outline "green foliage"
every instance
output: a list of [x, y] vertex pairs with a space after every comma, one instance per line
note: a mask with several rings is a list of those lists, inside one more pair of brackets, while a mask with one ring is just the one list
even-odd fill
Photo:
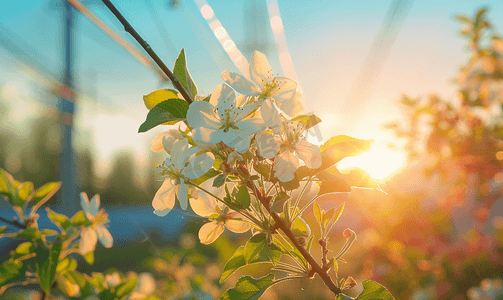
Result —
[[247, 242], [244, 248], [244, 255], [246, 263], [248, 263], [260, 252], [267, 242], [266, 235], [265, 233], [260, 233], [251, 237]]
[[44, 243], [40, 240], [35, 243], [35, 252], [37, 256], [37, 262], [36, 267], [40, 282], [40, 286], [46, 293], [50, 294], [50, 289], [55, 277], [60, 253], [63, 248], [63, 244], [60, 240], [56, 239], [48, 249]]
[[321, 122], [323, 121], [315, 115], [313, 114], [311, 115], [299, 115], [291, 119], [293, 120], [290, 121], [296, 121], [300, 122], [308, 129], [315, 126], [316, 125]]
[[274, 277], [273, 273], [258, 279], [255, 279], [249, 276], [241, 277], [236, 284], [235, 288], [229, 289], [222, 295], [221, 300], [235, 300], [246, 299], [255, 300], [259, 298], [265, 291], [269, 287], [273, 284]]
[[320, 150], [322, 155], [322, 166], [317, 171], [321, 171], [337, 163], [346, 157], [356, 156], [364, 152], [369, 150], [373, 140], [364, 140], [351, 137], [344, 135], [339, 135], [331, 138], [326, 142], [320, 146]]
[[146, 121], [140, 125], [138, 133], [145, 132], [159, 125], [163, 124], [172, 125], [178, 122], [186, 119], [187, 110], [189, 106], [187, 102], [181, 99], [173, 98], [164, 101], [158, 104], [153, 108], [148, 113]]
[[193, 80], [188, 69], [184, 49], [182, 49], [177, 58], [175, 64], [173, 68], [173, 72], [181, 84], [191, 97], [194, 99], [198, 91], [196, 85]]

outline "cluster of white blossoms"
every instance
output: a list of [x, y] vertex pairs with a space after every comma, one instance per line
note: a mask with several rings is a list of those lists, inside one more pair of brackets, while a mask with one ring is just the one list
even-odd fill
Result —
[[[301, 160], [307, 168], [315, 169], [321, 167], [321, 155], [319, 147], [307, 141], [304, 136], [306, 129], [303, 123], [291, 120], [302, 110], [301, 97], [295, 81], [282, 77], [273, 77], [272, 69], [265, 55], [256, 51], [252, 56], [249, 68], [249, 78], [227, 71], [222, 72], [222, 77], [225, 82], [216, 87], [208, 101], [194, 101], [188, 108], [186, 121], [179, 126], [157, 136], [152, 142], [152, 151], [165, 151], [169, 156], [160, 167], [160, 173], [164, 178], [163, 184], [157, 192], [153, 200], [154, 213], [163, 217], [172, 210], [177, 198], [182, 209], [186, 210], [189, 202], [193, 211], [200, 216], [209, 218], [210, 222], [202, 226], [199, 235], [200, 241], [205, 244], [213, 242], [223, 231], [225, 226], [230, 230], [238, 233], [247, 231], [254, 219], [253, 209], [245, 213], [223, 200], [226, 196], [230, 197], [229, 190], [236, 190], [250, 180], [257, 180], [259, 174], [252, 166], [258, 161], [265, 161], [270, 168], [271, 177], [261, 179], [259, 186], [266, 189], [279, 182], [284, 183], [289, 182], [295, 178], [295, 172], [301, 165]], [[253, 197], [256, 185], [247, 184]], [[207, 180], [210, 184], [201, 182], [218, 175], [217, 179]], [[207, 176], [213, 169], [213, 175]]]

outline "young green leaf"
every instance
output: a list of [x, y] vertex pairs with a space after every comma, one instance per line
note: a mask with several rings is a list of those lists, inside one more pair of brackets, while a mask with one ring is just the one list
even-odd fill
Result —
[[248, 189], [244, 184], [233, 190], [232, 195], [234, 201], [233, 201], [235, 205], [238, 209], [247, 209], [250, 205], [250, 201], [251, 201]]
[[266, 242], [266, 244], [262, 249], [259, 254], [259, 257], [263, 258], [263, 260], [270, 261], [274, 266], [279, 262], [282, 252], [282, 251], [279, 247], [274, 244], [267, 244]]
[[61, 185], [61, 182], [49, 182], [38, 188], [35, 192], [34, 197], [32, 202], [34, 206], [32, 209], [32, 213], [34, 213], [38, 207], [39, 207], [49, 200], [59, 189]]
[[244, 254], [245, 260], [247, 263], [251, 261], [262, 249], [266, 243], [267, 242], [265, 233], [258, 233], [250, 238], [247, 242], [244, 249]]
[[50, 249], [47, 249], [44, 243], [39, 239], [35, 244], [35, 251], [37, 259], [36, 268], [37, 266], [37, 273], [39, 277], [40, 281], [40, 287], [48, 294], [50, 294], [50, 289], [55, 276], [60, 254], [63, 246], [63, 243], [59, 239], [55, 239]]
[[296, 121], [300, 122], [304, 125], [306, 129], [308, 129], [323, 121], [320, 118], [313, 114], [311, 115], [299, 115], [293, 118], [291, 121]]
[[160, 89], [143, 96], [144, 103], [148, 110], [150, 110], [160, 103], [166, 100], [171, 99], [178, 98], [178, 94], [177, 91], [169, 89]]
[[59, 227], [62, 231], [65, 231], [69, 229], [72, 225], [69, 218], [67, 216], [60, 214], [57, 213], [48, 208], [46, 208], [47, 213], [48, 211], [48, 216], [52, 223], [53, 223]]
[[320, 147], [320, 149], [322, 156], [322, 166], [316, 170], [319, 172], [337, 163], [345, 157], [356, 156], [370, 149], [371, 144], [374, 140], [364, 140], [351, 137], [344, 135], [338, 135], [340, 136], [335, 136], [330, 139]]
[[212, 168], [202, 176], [198, 178], [191, 180], [194, 184], [199, 185], [206, 181], [207, 180], [212, 178], [220, 174], [221, 174], [221, 172]]
[[394, 298], [391, 294], [385, 287], [378, 283], [372, 280], [368, 279], [362, 282], [364, 288], [360, 295], [355, 299], [357, 300], [394, 300]]
[[[220, 283], [222, 283], [230, 277], [235, 271], [244, 266], [247, 265], [244, 255], [244, 251], [245, 247], [244, 246], [240, 246], [226, 263], [220, 279]], [[263, 257], [266, 255], [262, 255], [264, 251], [265, 246], [262, 251], [249, 262], [249, 264], [259, 263], [263, 263], [269, 260]], [[277, 255], [274, 252], [273, 255]]]
[[89, 221], [87, 217], [83, 211], [78, 211], [71, 219], [71, 224], [75, 226], [78, 226], [85, 225], [89, 224]]
[[234, 288], [229, 289], [222, 295], [221, 300], [246, 300], [244, 299], [253, 300], [257, 300], [266, 290], [269, 287], [273, 284], [274, 274], [270, 274], [266, 276], [258, 279], [255, 279], [250, 276], [246, 276], [239, 279]]
[[308, 252], [310, 252], [314, 238], [314, 235], [312, 235], [309, 240], [306, 246], [307, 253]]
[[313, 211], [318, 223], [322, 224], [321, 223], [322, 221], [321, 214], [321, 210], [317, 202], [315, 201], [313, 205]]
[[178, 122], [186, 119], [187, 110], [189, 106], [187, 102], [181, 99], [176, 98], [172, 98], [164, 101], [158, 104], [150, 110], [148, 114], [145, 122], [141, 124], [138, 132], [145, 132], [161, 124], [172, 125]]
[[224, 184], [227, 177], [227, 175], [226, 173], [222, 173], [215, 178], [213, 182], [213, 187], [220, 187]]
[[197, 89], [196, 85], [193, 80], [188, 69], [184, 49], [182, 49], [177, 58], [175, 64], [173, 68], [173, 72], [181, 84], [190, 96], [194, 99], [197, 94]]
[[137, 282], [137, 278], [136, 277], [132, 277], [115, 287], [115, 294], [119, 299], [131, 293], [135, 287]]

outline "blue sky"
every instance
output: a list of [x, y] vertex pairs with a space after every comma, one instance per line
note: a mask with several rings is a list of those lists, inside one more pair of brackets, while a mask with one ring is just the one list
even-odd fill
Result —
[[[489, 16], [496, 28], [503, 28], [503, 3], [499, 1], [415, 1], [378, 76], [371, 94], [358, 108], [348, 98], [351, 88], [355, 83], [391, 1], [278, 0], [286, 38], [295, 68], [304, 91], [306, 112], [315, 113], [326, 121], [321, 126], [324, 138], [339, 134], [347, 134], [363, 138], [372, 138], [382, 145], [392, 140], [391, 134], [383, 131], [380, 125], [398, 118], [400, 110], [396, 104], [401, 94], [406, 93], [415, 96], [436, 92], [447, 98], [453, 98], [455, 90], [449, 81], [466, 58], [465, 43], [456, 33], [462, 26], [451, 19], [454, 13], [471, 15], [481, 6], [490, 7]], [[148, 149], [148, 142], [160, 129], [151, 134], [137, 135], [136, 129], [147, 114], [141, 96], [162, 87], [156, 75], [138, 62], [85, 17], [79, 14], [76, 20], [76, 86], [82, 93], [97, 97], [95, 101], [82, 100], [77, 108], [76, 121], [78, 134], [91, 137], [94, 146], [104, 159], [113, 151], [122, 147], [129, 147], [144, 154]], [[207, 95], [221, 82], [220, 73], [226, 69], [238, 71], [228, 58], [192, 0], [184, 0], [180, 9], [168, 9], [165, 1], [150, 0], [154, 7], [155, 15], [149, 10], [148, 0], [124, 1], [112, 1], [129, 21], [167, 64], [172, 66], [179, 50], [185, 47], [191, 72], [200, 90]], [[61, 0], [4, 2], [0, 11], [0, 22], [32, 48], [26, 52], [38, 59], [56, 76], [62, 72]], [[245, 39], [243, 35], [245, 18], [244, 1], [226, 1], [206, 0], [239, 49], [243, 48]], [[32, 85], [16, 67], [16, 60], [0, 46], [0, 85], [11, 84]], [[120, 28], [119, 23], [99, 0], [82, 1], [108, 25], [136, 47], [136, 42]], [[282, 73], [269, 24], [264, 27], [272, 46], [268, 56], [275, 73]], [[379, 160], [389, 163], [400, 158], [382, 150], [369, 156], [366, 161]], [[162, 35], [164, 29], [169, 32], [169, 43]], [[165, 28], [158, 28], [155, 18], [159, 18]], [[29, 119], [30, 112], [23, 109]]]

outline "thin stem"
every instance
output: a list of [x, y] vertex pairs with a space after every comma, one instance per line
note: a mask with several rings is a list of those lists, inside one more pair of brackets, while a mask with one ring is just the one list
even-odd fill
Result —
[[103, 2], [121, 23], [124, 27], [125, 31], [131, 34], [135, 39], [151, 57], [156, 63], [162, 71], [166, 74], [173, 84], [182, 95], [185, 100], [190, 104], [194, 101], [192, 98], [181, 84], [178, 79], [167, 67], [152, 49], [149, 44], [145, 41], [143, 39], [115, 7], [109, 0], [102, 0]]
[[27, 226], [22, 224], [17, 221], [11, 221], [2, 217], [0, 217], [0, 221], [1, 221], [8, 224], [13, 225], [21, 229], [26, 229], [27, 227]]
[[[304, 186], [302, 190], [298, 196], [298, 198], [297, 198], [294, 206], [293, 207], [295, 213], [295, 208], [297, 208], [300, 203], [300, 201], [305, 192], [305, 191], [307, 187], [311, 181], [313, 177], [311, 175], [308, 180]], [[297, 214], [291, 221], [292, 224], [295, 220], [300, 214]]]
[[307, 271], [297, 266], [289, 264], [282, 262], [278, 262], [276, 266], [275, 267], [289, 268], [294, 270], [298, 273], [303, 274]]
[[[210, 192], [204, 188], [191, 182], [188, 182], [186, 183], [197, 188], [201, 190], [214, 198], [219, 201], [225, 204], [225, 201], [219, 197]], [[254, 217], [254, 216], [243, 210], [241, 211], [239, 211], [237, 212], [248, 218], [252, 221], [257, 225], [261, 226], [263, 225], [261, 221]]]
[[305, 259], [306, 259], [311, 266], [314, 272], [317, 273], [331, 291], [336, 295], [341, 294], [341, 289], [336, 286], [327, 273], [316, 261], [306, 249], [298, 243], [296, 238], [290, 229], [286, 225], [276, 212], [271, 212], [271, 214], [276, 223], [278, 223], [279, 228], [283, 231]]
[[[288, 252], [289, 255], [298, 266], [306, 272], [310, 272], [309, 271], [302, 263], [303, 262], [299, 262], [296, 256], [294, 256], [288, 248], [283, 245], [282, 245], [284, 249]], [[282, 238], [285, 242], [285, 243], [289, 245], [288, 241], [280, 234], [277, 235]]]

